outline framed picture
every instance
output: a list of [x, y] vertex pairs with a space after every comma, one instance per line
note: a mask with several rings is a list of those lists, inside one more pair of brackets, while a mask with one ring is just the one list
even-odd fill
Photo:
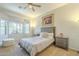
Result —
[[52, 14], [42, 17], [42, 25], [45, 26], [43, 25], [48, 25], [53, 24], [53, 14]]

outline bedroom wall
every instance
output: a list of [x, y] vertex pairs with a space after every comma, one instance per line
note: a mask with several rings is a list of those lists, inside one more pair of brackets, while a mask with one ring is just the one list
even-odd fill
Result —
[[40, 33], [41, 29], [40, 30], [41, 26], [41, 19], [42, 21], [41, 17], [45, 15], [53, 13], [54, 15], [55, 24], [56, 28], [56, 34], [63, 33], [64, 33], [65, 36], [69, 37], [69, 48], [74, 49], [79, 51], [79, 4], [68, 4], [64, 6], [56, 9], [48, 12], [36, 18], [37, 25], [35, 29], [35, 33]]

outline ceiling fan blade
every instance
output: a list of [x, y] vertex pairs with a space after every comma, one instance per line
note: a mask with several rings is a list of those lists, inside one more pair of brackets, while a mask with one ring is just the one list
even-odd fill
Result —
[[33, 8], [32, 6], [32, 11], [35, 12], [34, 6]]
[[28, 3], [28, 5], [36, 6], [37, 7], [41, 7], [41, 5], [34, 4], [32, 3]]

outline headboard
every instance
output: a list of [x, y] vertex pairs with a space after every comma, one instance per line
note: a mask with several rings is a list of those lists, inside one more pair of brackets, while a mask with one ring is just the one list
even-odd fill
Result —
[[44, 32], [53, 33], [53, 27], [42, 27], [41, 30], [41, 32]]
[[56, 32], [56, 27], [42, 27], [41, 30], [41, 32], [44, 32], [53, 33], [53, 36], [55, 40]]

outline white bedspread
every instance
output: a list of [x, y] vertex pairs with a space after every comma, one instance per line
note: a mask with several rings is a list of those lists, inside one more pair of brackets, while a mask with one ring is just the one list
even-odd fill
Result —
[[30, 54], [31, 55], [33, 56], [37, 53], [41, 51], [50, 45], [54, 40], [54, 39], [45, 38], [41, 37], [33, 37], [31, 38], [23, 38], [20, 42], [21, 46], [27, 50]]

